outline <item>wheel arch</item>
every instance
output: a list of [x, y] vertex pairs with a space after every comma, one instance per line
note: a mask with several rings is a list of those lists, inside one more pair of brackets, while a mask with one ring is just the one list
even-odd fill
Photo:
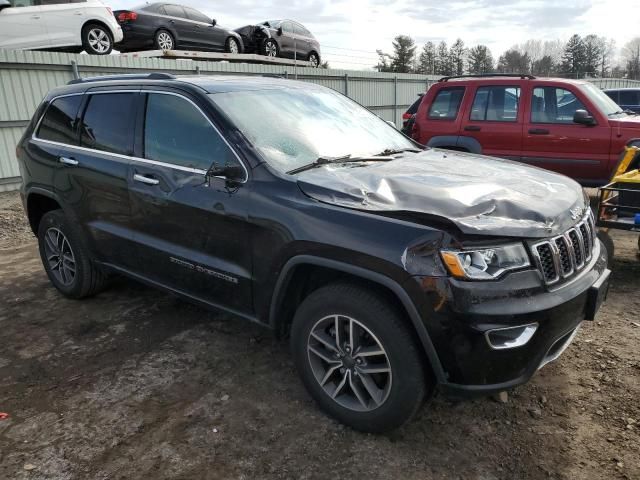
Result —
[[[415, 306], [406, 292], [396, 281], [382, 274], [364, 268], [334, 260], [306, 255], [301, 255], [289, 259], [280, 272], [272, 294], [269, 315], [269, 323], [276, 335], [280, 337], [286, 334], [290, 326], [297, 307], [310, 292], [330, 282], [348, 279], [374, 289], [403, 311], [409, 321], [408, 325], [417, 334], [422, 352], [438, 383], [446, 383], [446, 376], [429, 334]], [[312, 277], [311, 290], [305, 283]], [[287, 303], [285, 299], [293, 299]], [[313, 275], [308, 274], [313, 271]]]
[[92, 24], [96, 24], [105, 28], [110, 34], [112, 43], [116, 42], [115, 41], [115, 33], [104, 21], [97, 19], [89, 19], [83, 23], [81, 30], [81, 32], [84, 32], [85, 28], [90, 25]]
[[32, 232], [37, 236], [38, 227], [43, 216], [50, 211], [59, 209], [63, 209], [62, 204], [54, 193], [44, 189], [34, 188], [28, 192], [25, 202], [27, 215]]
[[477, 154], [482, 154], [482, 145], [474, 138], [462, 136], [454, 136], [435, 136], [430, 139], [427, 144], [428, 147], [437, 148], [445, 148]]

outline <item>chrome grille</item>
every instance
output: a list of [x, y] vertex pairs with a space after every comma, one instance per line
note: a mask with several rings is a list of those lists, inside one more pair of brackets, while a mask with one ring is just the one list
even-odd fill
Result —
[[580, 271], [591, 259], [596, 241], [596, 230], [592, 212], [590, 212], [575, 226], [559, 236], [533, 244], [532, 248], [535, 260], [546, 284], [551, 285], [568, 278]]

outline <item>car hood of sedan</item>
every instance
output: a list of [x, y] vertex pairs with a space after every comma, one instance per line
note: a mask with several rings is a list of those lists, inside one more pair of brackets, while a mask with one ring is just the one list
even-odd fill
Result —
[[445, 150], [429, 149], [417, 154], [405, 154], [391, 161], [333, 164], [298, 173], [298, 186], [308, 196], [324, 203], [371, 212], [396, 212], [424, 214], [453, 222], [463, 233], [474, 234], [537, 238], [549, 237], [563, 232], [575, 224], [588, 208], [580, 185], [567, 177], [552, 172], [506, 160]]

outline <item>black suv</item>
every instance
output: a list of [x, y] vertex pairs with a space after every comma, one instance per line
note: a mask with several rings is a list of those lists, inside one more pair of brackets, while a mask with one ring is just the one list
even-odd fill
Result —
[[67, 297], [79, 298], [98, 293], [110, 273], [121, 273], [208, 307], [215, 307], [267, 326], [280, 336], [289, 336], [294, 362], [307, 389], [323, 409], [355, 429], [377, 432], [396, 428], [408, 420], [435, 389], [455, 397], [494, 393], [523, 383], [566, 348], [584, 319], [592, 320], [607, 291], [609, 273], [605, 251], [596, 236], [593, 219], [580, 186], [565, 176], [503, 160], [434, 149], [422, 150], [380, 118], [335, 91], [311, 84], [270, 78], [216, 77], [174, 77], [162, 74], [86, 79], [51, 91], [39, 107], [18, 147], [24, 203], [32, 229], [37, 235], [44, 268], [54, 286]]

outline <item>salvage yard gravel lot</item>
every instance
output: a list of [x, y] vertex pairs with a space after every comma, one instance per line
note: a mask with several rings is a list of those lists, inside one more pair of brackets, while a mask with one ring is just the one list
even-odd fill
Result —
[[328, 478], [389, 479], [594, 479], [607, 478], [640, 479], [640, 261], [636, 256], [637, 235], [614, 233], [617, 250], [610, 296], [595, 322], [586, 322], [562, 358], [540, 370], [530, 383], [509, 393], [506, 403], [489, 398], [454, 404], [437, 397], [407, 426], [389, 435], [364, 435], [346, 428], [319, 412], [296, 376], [286, 343], [274, 340], [268, 330], [227, 315], [206, 311], [166, 294], [124, 279], [116, 279], [110, 289], [84, 302], [65, 299], [49, 284], [37, 254], [37, 244], [25, 221], [17, 193], [0, 194], [0, 411], [10, 415], [0, 422], [0, 479], [198, 479], [324, 479]]

